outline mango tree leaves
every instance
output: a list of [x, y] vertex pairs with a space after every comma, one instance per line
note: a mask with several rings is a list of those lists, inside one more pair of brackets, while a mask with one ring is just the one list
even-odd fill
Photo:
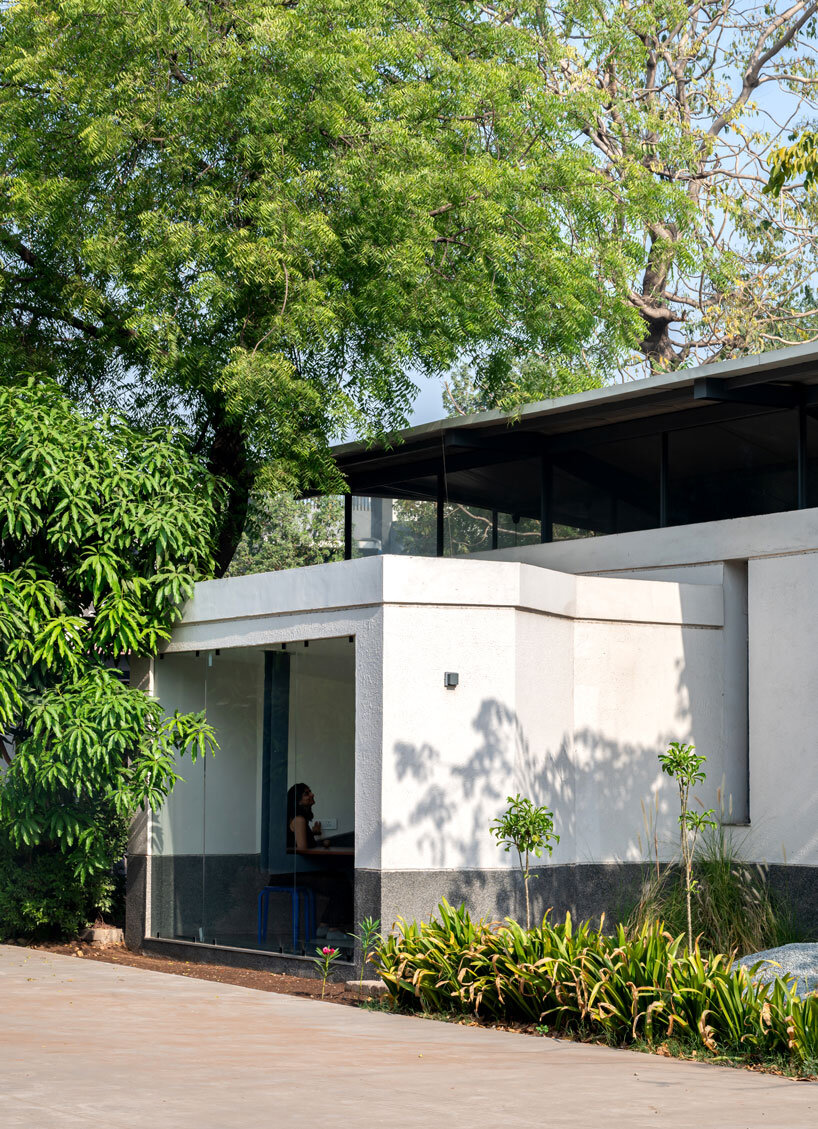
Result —
[[0, 386], [0, 447], [5, 455], [0, 481], [0, 734], [11, 739], [15, 755], [0, 782], [0, 824], [19, 848], [56, 843], [70, 856], [79, 880], [110, 866], [111, 820], [127, 821], [140, 806], [160, 807], [176, 780], [177, 753], [199, 756], [214, 747], [213, 733], [201, 714], [165, 717], [159, 703], [123, 683], [117, 663], [123, 656], [151, 654], [168, 634], [196, 580], [212, 572], [210, 548], [220, 488], [188, 453], [177, 435], [164, 431], [143, 435], [112, 416], [91, 421], [83, 417], [51, 380], [33, 376]]

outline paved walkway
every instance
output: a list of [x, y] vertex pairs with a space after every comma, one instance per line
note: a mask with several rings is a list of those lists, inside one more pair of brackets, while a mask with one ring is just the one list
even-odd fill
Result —
[[797, 1083], [764, 1075], [558, 1041], [365, 1011], [208, 982], [0, 945], [0, 1124], [5, 1129], [60, 1129], [108, 1125], [123, 1129], [262, 1129], [372, 1126], [376, 1129], [443, 1128], [610, 1129], [665, 1126], [684, 1129], [701, 1124], [720, 1129], [818, 1127], [818, 1084]]

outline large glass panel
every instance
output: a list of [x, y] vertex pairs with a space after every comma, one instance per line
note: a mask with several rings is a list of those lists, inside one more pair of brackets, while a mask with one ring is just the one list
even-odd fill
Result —
[[559, 455], [553, 477], [554, 540], [624, 532], [655, 527], [659, 524], [659, 486], [661, 442], [658, 434], [631, 440], [603, 443], [583, 450]]
[[669, 435], [669, 515], [671, 524], [685, 524], [783, 511], [795, 508], [797, 501], [796, 477], [797, 455], [797, 412], [783, 411], [674, 432]]
[[352, 500], [352, 559], [367, 556], [389, 554], [432, 556], [436, 555], [436, 503], [428, 501], [354, 496]]
[[354, 822], [355, 686], [354, 643], [347, 638], [315, 641], [291, 647], [288, 743], [288, 801], [287, 850], [291, 853], [299, 911], [299, 944], [308, 953], [324, 942], [341, 950], [346, 957], [353, 955], [350, 934], [354, 928]]
[[420, 556], [435, 556], [437, 549], [437, 502], [418, 500], [396, 499], [392, 503], [392, 516], [391, 535], [387, 544], [386, 552], [397, 554]]
[[260, 866], [261, 838], [261, 791], [264, 688], [264, 652], [246, 647], [207, 653], [205, 715], [215, 730], [219, 748], [215, 756], [207, 758], [204, 767], [204, 886], [203, 939], [210, 943], [248, 948], [256, 947], [258, 895], [266, 880]]
[[433, 557], [437, 550], [437, 503], [432, 501], [416, 501], [399, 498], [368, 498], [352, 497], [352, 557], [378, 557], [383, 553], [398, 553], [408, 557]]
[[353, 496], [351, 500], [352, 510], [352, 558], [377, 555], [388, 552], [392, 533], [392, 499], [358, 496]]
[[205, 711], [219, 744], [216, 754], [192, 765], [185, 759], [178, 767], [183, 777], [153, 821], [151, 936], [311, 956], [322, 937], [351, 957], [353, 931], [355, 703], [354, 641], [348, 638], [315, 640], [264, 649], [246, 648], [167, 656], [157, 662], [156, 690], [167, 711]]
[[513, 548], [521, 545], [536, 544], [541, 541], [541, 525], [539, 519], [522, 516], [516, 513], [507, 513], [499, 512], [498, 517], [498, 548]]
[[444, 507], [444, 556], [459, 556], [481, 551], [492, 550], [492, 525], [493, 519], [492, 510], [458, 503], [446, 503]]
[[[204, 858], [204, 758], [191, 765], [189, 757], [177, 758], [176, 772], [181, 776], [161, 810], [154, 814], [151, 823], [151, 913], [150, 932], [152, 936], [197, 941], [203, 940]], [[155, 691], [167, 711], [198, 712], [205, 708], [206, 656], [189, 653], [165, 655], [155, 662]]]

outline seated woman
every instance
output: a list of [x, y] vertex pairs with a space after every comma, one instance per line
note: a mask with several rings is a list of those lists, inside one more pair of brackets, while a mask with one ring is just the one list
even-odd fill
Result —
[[[349, 932], [353, 926], [354, 913], [351, 874], [352, 858], [336, 859], [328, 852], [325, 863], [327, 869], [297, 869], [297, 883], [311, 889], [316, 896], [318, 920], [317, 936], [338, 942], [343, 941], [349, 942]], [[320, 839], [321, 825], [319, 821], [313, 822], [313, 810], [315, 795], [307, 784], [300, 782], [289, 788], [287, 798], [287, 824], [286, 841], [287, 851], [295, 853], [329, 847], [329, 839]]]
[[[313, 849], [318, 846], [318, 837], [322, 831], [320, 821], [313, 822], [313, 808], [315, 801], [315, 795], [306, 783], [297, 783], [288, 790], [287, 799], [287, 851]], [[327, 846], [329, 841], [323, 840], [322, 845]]]

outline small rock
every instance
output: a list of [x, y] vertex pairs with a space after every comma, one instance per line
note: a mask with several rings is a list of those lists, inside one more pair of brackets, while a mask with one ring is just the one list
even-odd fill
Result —
[[350, 994], [358, 996], [362, 999], [375, 999], [383, 997], [387, 994], [387, 986], [383, 981], [376, 979], [370, 980], [355, 980], [346, 982], [346, 987]]
[[749, 969], [754, 964], [760, 961], [768, 962], [758, 969], [752, 978], [759, 982], [767, 983], [777, 978], [794, 978], [796, 982], [796, 990], [800, 996], [805, 997], [818, 991], [818, 943], [794, 943], [748, 955], [735, 962]]
[[81, 935], [81, 939], [91, 944], [98, 947], [111, 945], [122, 944], [124, 939], [123, 932], [121, 928], [110, 926], [96, 926], [87, 929]]

